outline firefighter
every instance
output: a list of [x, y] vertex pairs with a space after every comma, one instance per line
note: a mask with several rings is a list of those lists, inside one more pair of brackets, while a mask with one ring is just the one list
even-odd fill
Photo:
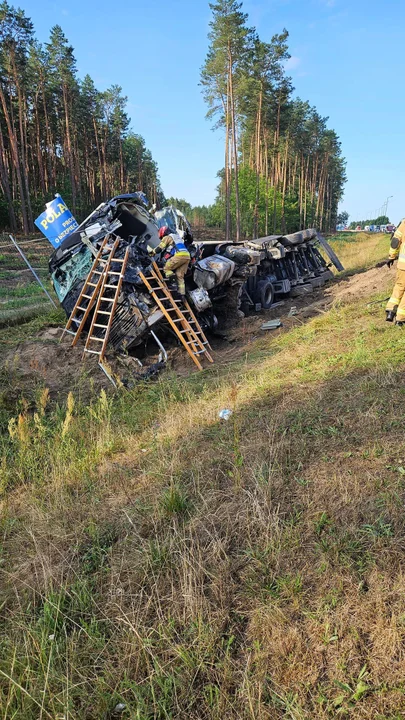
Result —
[[386, 307], [386, 321], [391, 322], [395, 321], [397, 326], [405, 326], [405, 219], [403, 219], [391, 238], [391, 242], [387, 266], [391, 267], [395, 260], [398, 259], [395, 283], [391, 296]]
[[178, 290], [184, 300], [185, 294], [185, 283], [184, 278], [189, 266], [190, 258], [190, 254], [186, 246], [180, 237], [176, 232], [170, 232], [169, 226], [163, 226], [159, 231], [159, 235], [161, 242], [152, 253], [155, 254], [160, 251], [163, 251], [163, 260], [165, 261], [164, 270], [165, 277], [168, 279], [176, 275]]

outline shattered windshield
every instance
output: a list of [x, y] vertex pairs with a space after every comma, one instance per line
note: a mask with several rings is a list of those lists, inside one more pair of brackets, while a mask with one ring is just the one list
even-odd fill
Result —
[[93, 260], [93, 256], [87, 248], [83, 248], [64, 263], [63, 267], [59, 267], [51, 276], [56, 293], [61, 303], [78, 280], [84, 279], [90, 270]]
[[178, 226], [176, 215], [172, 208], [164, 208], [161, 210], [155, 212], [155, 216], [158, 223], [159, 228], [166, 226], [168, 226], [172, 231], [176, 231]]

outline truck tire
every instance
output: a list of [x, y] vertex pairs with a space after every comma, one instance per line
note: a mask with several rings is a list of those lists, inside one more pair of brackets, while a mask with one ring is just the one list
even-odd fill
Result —
[[261, 279], [257, 284], [255, 296], [256, 298], [256, 302], [260, 303], [263, 309], [269, 309], [273, 303], [274, 299], [274, 288], [272, 283], [267, 279]]

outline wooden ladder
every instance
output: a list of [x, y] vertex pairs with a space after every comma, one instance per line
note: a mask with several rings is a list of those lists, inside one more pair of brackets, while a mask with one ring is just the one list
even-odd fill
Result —
[[199, 370], [203, 370], [200, 359], [206, 358], [212, 364], [213, 360], [208, 350], [211, 349], [209, 343], [187, 301], [175, 300], [167, 286], [165, 281], [156, 263], [152, 262], [151, 268], [148, 271], [148, 276], [141, 272], [139, 273], [140, 277], [176, 335]]
[[[129, 255], [129, 247], [127, 247], [123, 258], [116, 258], [114, 255], [120, 243], [120, 239], [116, 239], [112, 247], [103, 270], [101, 283], [90, 327], [83, 352], [83, 358], [86, 353], [98, 355], [99, 363], [101, 363], [104, 357], [113, 320], [115, 311], [120, 293]], [[112, 270], [111, 267], [117, 264], [122, 265], [120, 270]], [[113, 285], [111, 281], [114, 277], [118, 277], [117, 283]], [[104, 309], [108, 303], [108, 309]]]
[[[72, 346], [76, 345], [77, 342], [96, 299], [102, 283], [104, 269], [108, 259], [101, 259], [109, 239], [108, 234], [104, 239], [96, 256], [81, 291], [67, 322], [62, 334], [61, 340], [67, 332], [74, 335]], [[70, 330], [73, 324], [74, 329]]]

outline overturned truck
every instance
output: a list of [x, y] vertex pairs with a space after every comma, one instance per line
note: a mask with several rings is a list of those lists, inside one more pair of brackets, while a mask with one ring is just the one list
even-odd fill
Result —
[[321, 246], [339, 270], [343, 269], [330, 247], [316, 231], [311, 229], [288, 235], [276, 235], [240, 243], [210, 241], [199, 244], [194, 242], [192, 230], [184, 214], [171, 206], [155, 212], [147, 211], [141, 192], [117, 196], [99, 206], [55, 251], [50, 258], [49, 267], [54, 288], [65, 313], [69, 316], [77, 301], [96, 254], [106, 236], [119, 242], [115, 258], [123, 258], [128, 249], [128, 259], [108, 341], [116, 352], [127, 351], [144, 342], [151, 332], [162, 329], [162, 333], [168, 329], [164, 316], [142, 280], [151, 263], [150, 251], [159, 245], [159, 227], [166, 225], [187, 241], [192, 259], [186, 278], [186, 292], [188, 300], [203, 327], [214, 331], [231, 316], [240, 316], [250, 310], [270, 309], [275, 300], [290, 294], [297, 295], [322, 285], [333, 276], [328, 264], [320, 251]]

